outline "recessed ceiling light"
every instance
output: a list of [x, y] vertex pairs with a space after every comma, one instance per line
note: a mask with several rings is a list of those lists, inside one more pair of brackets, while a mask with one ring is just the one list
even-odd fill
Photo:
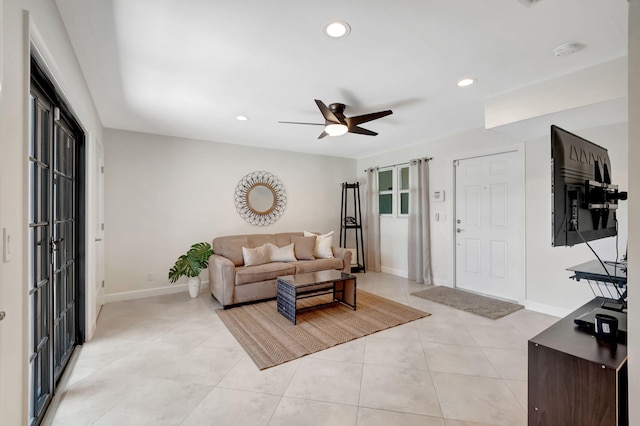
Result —
[[342, 21], [335, 21], [331, 22], [324, 26], [324, 33], [333, 38], [338, 38], [346, 36], [350, 33], [351, 28], [346, 22]]
[[235, 118], [239, 121], [247, 121], [249, 118], [243, 115], [239, 115]]
[[468, 78], [464, 78], [458, 81], [457, 84], [460, 87], [464, 87], [469, 86], [477, 82], [477, 80], [476, 78], [466, 77]]

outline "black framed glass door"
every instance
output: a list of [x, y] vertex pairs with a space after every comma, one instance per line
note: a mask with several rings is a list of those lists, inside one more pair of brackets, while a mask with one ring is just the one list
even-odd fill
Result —
[[76, 284], [76, 243], [76, 183], [75, 164], [76, 142], [74, 135], [64, 121], [60, 120], [54, 123], [53, 194], [52, 192], [53, 207], [52, 211], [53, 239], [50, 246], [53, 257], [53, 273], [52, 277], [53, 299], [53, 363], [54, 381], [58, 380], [76, 342], [76, 301], [77, 297]]
[[82, 265], [83, 210], [82, 206], [83, 194], [81, 182], [83, 134], [76, 121], [58, 97], [56, 91], [35, 61], [32, 61], [32, 74], [30, 100], [29, 191], [29, 307], [31, 320], [29, 361], [30, 389], [30, 424], [40, 424], [55, 391], [56, 386], [70, 358], [75, 346], [82, 343], [84, 323]]
[[29, 308], [31, 321], [29, 361], [30, 365], [30, 419], [36, 419], [41, 417], [52, 396], [53, 390], [51, 368], [50, 308], [51, 302], [51, 275], [50, 237], [51, 233], [50, 184], [50, 150], [52, 143], [52, 104], [37, 90], [33, 87], [30, 100], [29, 191], [29, 243], [30, 247], [29, 266]]

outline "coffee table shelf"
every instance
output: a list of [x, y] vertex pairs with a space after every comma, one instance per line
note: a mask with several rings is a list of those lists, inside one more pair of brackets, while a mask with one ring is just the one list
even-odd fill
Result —
[[[331, 270], [277, 277], [277, 310], [295, 325], [297, 313], [303, 310], [334, 303], [342, 303], [356, 310], [356, 277], [337, 270]], [[302, 308], [297, 308], [297, 300], [332, 294], [332, 301], [327, 303], [322, 303]]]

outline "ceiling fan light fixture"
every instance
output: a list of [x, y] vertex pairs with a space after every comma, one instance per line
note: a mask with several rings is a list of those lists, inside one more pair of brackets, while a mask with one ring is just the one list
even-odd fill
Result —
[[347, 36], [350, 32], [351, 28], [350, 28], [349, 24], [343, 21], [334, 21], [329, 23], [324, 26], [324, 33], [330, 37], [334, 38], [338, 38]]
[[343, 124], [333, 123], [325, 126], [325, 132], [330, 136], [338, 136], [346, 134], [348, 131], [348, 127]]
[[467, 77], [458, 81], [457, 84], [460, 87], [466, 87], [472, 85], [477, 82], [477, 78]]

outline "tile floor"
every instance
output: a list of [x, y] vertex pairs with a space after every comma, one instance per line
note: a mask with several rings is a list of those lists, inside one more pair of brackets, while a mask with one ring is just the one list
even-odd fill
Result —
[[410, 425], [439, 426], [526, 425], [527, 375], [527, 340], [554, 323], [558, 318], [523, 310], [494, 321], [409, 295], [424, 286], [390, 275], [370, 272], [358, 275], [358, 288], [431, 312], [431, 316], [313, 354], [261, 372], [214, 313], [221, 306], [204, 291], [194, 300], [185, 293], [107, 304], [101, 310], [94, 339], [82, 347], [51, 423], [55, 426], [82, 425], [332, 425]]

